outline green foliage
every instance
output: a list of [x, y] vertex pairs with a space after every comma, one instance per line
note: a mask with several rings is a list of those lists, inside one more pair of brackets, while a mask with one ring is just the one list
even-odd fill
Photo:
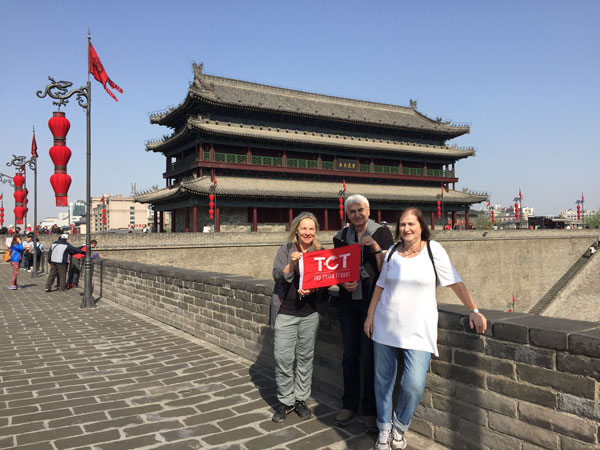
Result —
[[600, 211], [594, 215], [590, 217], [586, 217], [585, 221], [585, 225], [589, 225], [590, 228], [600, 228]]
[[481, 215], [479, 215], [476, 220], [475, 223], [475, 228], [478, 230], [488, 230], [492, 229], [492, 223], [489, 217]]

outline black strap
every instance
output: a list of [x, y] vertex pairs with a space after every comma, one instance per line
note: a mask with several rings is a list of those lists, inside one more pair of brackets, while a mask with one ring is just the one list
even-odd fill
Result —
[[[436, 279], [436, 285], [439, 285], [440, 283], [439, 279], [435, 265], [432, 252], [430, 245], [430, 241], [428, 239], [427, 244], [427, 248], [429, 257], [432, 263]], [[395, 251], [397, 250], [398, 246], [402, 244], [402, 241], [395, 243], [391, 250], [388, 253], [387, 258], [388, 264]]]
[[429, 256], [433, 266], [434, 271], [436, 278], [436, 285], [439, 285], [440, 283], [439, 279], [435, 265], [432, 252], [430, 245], [430, 241], [428, 239], [427, 244], [427, 248]]
[[348, 244], [347, 240], [347, 236], [349, 227], [345, 227], [342, 231], [341, 240], [343, 242], [346, 244]]

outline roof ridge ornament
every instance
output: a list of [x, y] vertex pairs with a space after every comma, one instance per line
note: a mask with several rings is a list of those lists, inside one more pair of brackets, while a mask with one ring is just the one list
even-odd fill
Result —
[[417, 108], [417, 100], [411, 99], [409, 100], [410, 104], [410, 108], [414, 110], [418, 109]]

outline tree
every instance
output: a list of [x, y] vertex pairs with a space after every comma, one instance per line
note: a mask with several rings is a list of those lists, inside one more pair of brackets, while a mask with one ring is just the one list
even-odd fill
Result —
[[482, 215], [480, 215], [476, 218], [475, 223], [475, 228], [478, 230], [489, 230], [492, 228], [492, 224], [490, 218], [486, 216]]
[[600, 211], [598, 211], [595, 215], [586, 217], [584, 223], [590, 227], [591, 228], [600, 228]]

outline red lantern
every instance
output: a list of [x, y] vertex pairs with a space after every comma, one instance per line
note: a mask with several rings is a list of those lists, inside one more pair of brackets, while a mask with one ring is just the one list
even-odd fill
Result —
[[49, 152], [51, 158], [54, 164], [54, 173], [49, 179], [55, 193], [56, 206], [68, 206], [67, 194], [71, 183], [71, 178], [67, 173], [67, 165], [70, 159], [72, 152], [66, 145], [66, 136], [70, 128], [70, 124], [63, 111], [55, 111], [52, 118], [48, 121], [48, 125], [54, 137], [54, 143]]
[[213, 194], [209, 194], [209, 218], [212, 219], [213, 219], [214, 215], [214, 203], [215, 195]]
[[16, 221], [17, 224], [22, 224], [24, 223], [23, 218], [26, 212], [26, 208], [22, 206], [18, 206], [14, 208], [14, 212], [17, 220]]
[[21, 173], [17, 173], [13, 178], [13, 182], [15, 186], [15, 188], [22, 188], [25, 182], [25, 178]]
[[16, 203], [23, 203], [26, 196], [25, 190], [21, 189], [20, 190], [16, 190], [13, 195]]
[[495, 213], [492, 209], [491, 214], [491, 219], [492, 223], [495, 223]]

